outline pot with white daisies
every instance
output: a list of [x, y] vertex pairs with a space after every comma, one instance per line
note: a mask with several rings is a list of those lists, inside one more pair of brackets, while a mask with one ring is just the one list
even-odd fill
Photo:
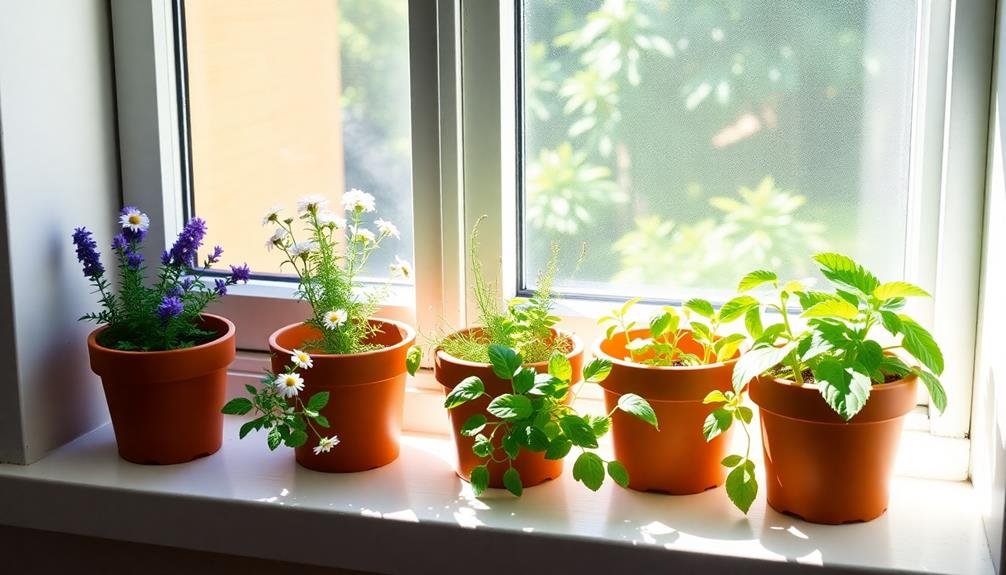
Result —
[[[373, 316], [386, 289], [359, 290], [356, 282], [374, 252], [388, 240], [400, 238], [396, 225], [379, 218], [372, 222], [376, 232], [367, 228], [365, 218], [376, 210], [373, 195], [354, 189], [342, 194], [342, 205], [348, 215], [344, 218], [327, 209], [329, 201], [321, 195], [300, 199], [295, 217], [284, 217], [279, 207], [267, 212], [262, 223], [276, 226], [267, 244], [286, 256], [281, 267], [289, 266], [299, 278], [297, 296], [311, 305], [311, 318], [278, 329], [268, 338], [273, 368], [261, 390], [249, 389], [252, 398], [231, 411], [238, 413], [260, 407], [255, 402], [266, 393], [266, 403], [259, 418], [245, 424], [242, 435], [253, 429], [269, 428], [270, 447], [282, 443], [294, 447], [298, 464], [322, 472], [354, 472], [377, 468], [398, 458], [407, 360], [415, 339], [415, 331], [405, 323]], [[390, 267], [393, 276], [409, 278], [413, 271], [406, 261], [398, 257]], [[282, 410], [278, 397], [300, 415], [286, 421], [276, 421]], [[310, 397], [305, 405], [299, 397]]]
[[142, 250], [150, 219], [136, 207], [125, 207], [120, 214], [121, 231], [111, 241], [117, 273], [118, 289], [106, 274], [93, 234], [85, 228], [78, 228], [72, 233], [78, 259], [100, 300], [101, 310], [81, 317], [99, 325], [87, 339], [91, 369], [101, 377], [120, 456], [129, 461], [145, 464], [174, 464], [188, 461], [217, 452], [222, 443], [223, 420], [219, 408], [225, 397], [227, 370], [235, 355], [235, 326], [224, 317], [203, 313], [207, 305], [226, 294], [228, 286], [249, 279], [248, 265], [231, 266], [230, 275], [211, 280], [204, 274], [219, 263], [223, 250], [218, 246], [206, 255], [200, 267], [198, 253], [206, 232], [206, 223], [197, 217], [188, 222], [169, 251], [164, 252], [154, 280], [150, 281]]

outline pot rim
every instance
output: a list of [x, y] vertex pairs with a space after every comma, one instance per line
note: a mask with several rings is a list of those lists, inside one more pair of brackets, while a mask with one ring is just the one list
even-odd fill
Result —
[[847, 426], [852, 425], [868, 425], [901, 418], [915, 407], [915, 387], [918, 383], [918, 375], [910, 374], [900, 379], [889, 383], [871, 385], [871, 396], [862, 410], [849, 420], [843, 420], [824, 400], [817, 385], [796, 386], [786, 379], [765, 377], [752, 379], [749, 390], [749, 397], [761, 410], [780, 417], [814, 424]]
[[[595, 357], [608, 360], [614, 364], [624, 367], [643, 370], [664, 371], [695, 371], [721, 368], [725, 366], [733, 366], [739, 359], [741, 354], [738, 352], [737, 356], [726, 361], [719, 361], [714, 363], [691, 366], [654, 366], [637, 363], [614, 357], [602, 350], [601, 344], [610, 339], [605, 337], [601, 337], [596, 340], [592, 351]], [[692, 333], [691, 329], [682, 329], [681, 331]], [[618, 334], [625, 333], [619, 330]]]
[[[556, 328], [552, 328], [556, 335], [566, 338], [573, 343], [573, 348], [565, 354], [567, 358], [571, 358], [581, 354], [585, 351], [582, 341], [574, 332]], [[491, 363], [483, 363], [464, 360], [451, 355], [444, 351], [438, 346], [434, 351], [436, 356], [459, 366], [484, 368], [491, 367]], [[478, 329], [483, 329], [477, 326], [463, 329], [452, 332], [448, 337]], [[548, 365], [548, 360], [539, 362], [522, 364], [525, 367], [539, 367]]]
[[[917, 381], [918, 377], [914, 372], [909, 374], [897, 380], [887, 383], [871, 383], [871, 394], [877, 390], [892, 389], [902, 386], [907, 385], [914, 380]], [[796, 389], [808, 389], [816, 392], [820, 389], [817, 383], [808, 383], [800, 386], [794, 385], [794, 381], [776, 377], [771, 378], [760, 378], [764, 381], [770, 381], [776, 384]]]
[[89, 347], [110, 354], [118, 354], [128, 356], [153, 356], [162, 357], [205, 349], [213, 346], [224, 340], [232, 338], [236, 332], [236, 327], [232, 321], [223, 316], [203, 312], [199, 317], [210, 318], [221, 321], [226, 327], [226, 331], [208, 342], [195, 346], [170, 350], [144, 351], [119, 350], [102, 345], [97, 341], [97, 337], [110, 327], [106, 324], [94, 329], [88, 336], [87, 341]]
[[[326, 358], [352, 358], [363, 357], [390, 352], [411, 344], [415, 341], [416, 332], [411, 326], [403, 322], [386, 318], [374, 317], [368, 317], [367, 320], [373, 322], [379, 322], [386, 325], [391, 325], [405, 332], [401, 341], [395, 344], [377, 349], [368, 351], [346, 354], [310, 353], [311, 357]], [[287, 354], [292, 354], [292, 350], [282, 347], [277, 341], [278, 334], [307, 323], [300, 321], [280, 327], [272, 332], [269, 337], [268, 343], [271, 348]]]

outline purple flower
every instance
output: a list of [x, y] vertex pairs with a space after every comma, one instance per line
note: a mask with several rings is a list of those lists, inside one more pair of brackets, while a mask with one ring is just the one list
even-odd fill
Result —
[[97, 244], [92, 237], [92, 233], [85, 228], [81, 227], [74, 230], [73, 237], [73, 242], [76, 247], [76, 253], [78, 261], [82, 264], [84, 276], [93, 279], [103, 276], [105, 269], [100, 261], [100, 256], [97, 250]]
[[135, 231], [129, 228], [123, 229], [122, 235], [130, 242], [135, 242], [137, 243], [142, 242], [148, 232], [144, 229], [140, 229]]
[[128, 240], [124, 234], [120, 233], [113, 238], [111, 246], [114, 251], [118, 252], [122, 252], [128, 248]]
[[179, 297], [171, 295], [166, 295], [157, 309], [157, 314], [160, 319], [165, 322], [172, 318], [176, 317], [182, 313], [184, 308], [181, 300]]
[[126, 262], [128, 267], [134, 270], [138, 270], [141, 266], [144, 260], [143, 256], [140, 252], [136, 251], [128, 251], [126, 254]]
[[222, 296], [226, 295], [228, 282], [220, 277], [215, 280], [215, 292], [218, 296]]
[[177, 285], [168, 290], [167, 295], [171, 297], [176, 297], [180, 298], [184, 292], [182, 286]]
[[171, 262], [171, 255], [169, 251], [166, 251], [162, 252], [160, 260], [162, 265], [169, 265]]
[[191, 276], [185, 276], [181, 281], [181, 288], [186, 292], [190, 290], [194, 284], [195, 279]]
[[231, 270], [231, 283], [236, 283], [240, 281], [246, 283], [247, 283], [250, 278], [250, 270], [248, 264], [243, 264], [240, 266], [230, 266]]
[[197, 252], [201, 245], [206, 232], [206, 222], [200, 218], [194, 218], [185, 225], [171, 249], [162, 256], [162, 264], [180, 267], [194, 267], [197, 260]]
[[208, 267], [219, 262], [221, 255], [222, 257], [223, 249], [220, 245], [214, 247], [212, 254], [207, 257], [206, 263], [206, 267]]

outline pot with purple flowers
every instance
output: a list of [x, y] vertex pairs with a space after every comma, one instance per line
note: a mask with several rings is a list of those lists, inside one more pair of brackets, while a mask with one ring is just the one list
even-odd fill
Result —
[[248, 265], [231, 266], [229, 276], [210, 279], [205, 274], [220, 261], [223, 249], [217, 245], [200, 260], [199, 252], [206, 232], [206, 222], [196, 217], [187, 223], [170, 250], [163, 252], [156, 272], [147, 267], [143, 249], [150, 219], [136, 207], [125, 207], [120, 214], [121, 229], [111, 242], [111, 253], [118, 272], [113, 279], [103, 266], [92, 231], [79, 227], [72, 234], [79, 262], [99, 299], [100, 310], [81, 317], [100, 326], [87, 337], [91, 369], [101, 377], [120, 456], [129, 461], [146, 464], [174, 464], [188, 461], [217, 452], [222, 442], [222, 417], [219, 410], [225, 399], [226, 371], [235, 356], [235, 327], [228, 319], [203, 312], [210, 303], [226, 294], [228, 286], [249, 280]]

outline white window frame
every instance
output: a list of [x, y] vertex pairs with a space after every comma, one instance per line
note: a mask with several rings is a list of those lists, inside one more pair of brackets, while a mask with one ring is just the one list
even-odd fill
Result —
[[[478, 316], [466, 289], [467, 243], [472, 224], [483, 214], [480, 251], [488, 276], [508, 298], [518, 292], [516, 174], [516, 0], [409, 0], [416, 288], [397, 291], [378, 313], [416, 325], [423, 334], [464, 326]], [[926, 463], [914, 468], [914, 474], [953, 479], [967, 478], [983, 202], [993, 41], [994, 3], [969, 4], [945, 0], [920, 0], [914, 114], [912, 141], [906, 279], [933, 288], [934, 304], [918, 313], [933, 328], [946, 354], [949, 407], [941, 416], [922, 409], [911, 426], [927, 438], [912, 437]], [[112, 0], [124, 201], [145, 206], [163, 236], [151, 237], [151, 248], [161, 249], [181, 226], [181, 151], [175, 65], [173, 0]], [[234, 290], [216, 309], [239, 324], [238, 346], [245, 350], [261, 350], [272, 330], [308, 316], [306, 304], [292, 300], [292, 285], [258, 280]], [[412, 383], [406, 406], [406, 428], [424, 431], [442, 430], [445, 416], [439, 406], [440, 389], [427, 370]], [[562, 297], [557, 304], [564, 326], [577, 332], [589, 348], [599, 333], [593, 319], [609, 309], [610, 302]], [[265, 364], [264, 355], [244, 354], [234, 369], [252, 373]]]

